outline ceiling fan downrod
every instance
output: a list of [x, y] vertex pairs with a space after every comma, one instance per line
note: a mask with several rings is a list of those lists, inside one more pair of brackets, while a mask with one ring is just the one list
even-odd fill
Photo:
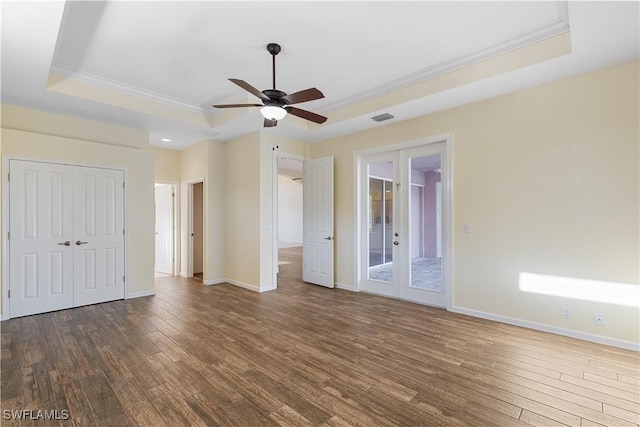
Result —
[[276, 62], [275, 58], [277, 54], [281, 51], [281, 47], [279, 44], [275, 43], [270, 43], [266, 46], [268, 51], [272, 56], [272, 74], [273, 90], [276, 90]]

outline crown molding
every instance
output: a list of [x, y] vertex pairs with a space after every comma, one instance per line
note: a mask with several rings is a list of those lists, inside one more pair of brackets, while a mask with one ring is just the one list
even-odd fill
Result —
[[340, 100], [325, 104], [315, 110], [319, 112], [326, 112], [335, 110], [373, 98], [403, 88], [418, 84], [431, 79], [508, 52], [513, 51], [534, 43], [553, 37], [570, 30], [568, 8], [566, 0], [557, 1], [558, 17], [553, 20], [512, 37], [485, 48], [438, 63], [408, 75]]
[[62, 67], [56, 66], [52, 66], [49, 72], [63, 78], [99, 87], [105, 89], [140, 98], [149, 101], [158, 103], [175, 108], [190, 112], [203, 113], [203, 108], [195, 104], [182, 100], [151, 91], [110, 79], [94, 74], [82, 71], [72, 71]]

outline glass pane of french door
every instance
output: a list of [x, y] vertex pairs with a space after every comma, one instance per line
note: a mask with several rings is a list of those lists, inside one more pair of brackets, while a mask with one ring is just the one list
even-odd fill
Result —
[[393, 163], [389, 161], [369, 164], [368, 181], [369, 185], [368, 196], [368, 262], [367, 275], [368, 279], [391, 283], [393, 282], [393, 227], [394, 223], [393, 212]]
[[410, 287], [443, 293], [442, 269], [442, 258], [441, 237], [442, 233], [440, 184], [441, 180], [442, 157], [440, 153], [430, 155], [410, 158], [411, 186], [409, 200], [409, 204], [410, 268]]

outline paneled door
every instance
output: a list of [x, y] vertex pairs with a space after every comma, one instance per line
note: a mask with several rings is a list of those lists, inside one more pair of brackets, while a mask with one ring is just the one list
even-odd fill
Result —
[[327, 287], [334, 288], [334, 271], [333, 256], [334, 252], [333, 227], [333, 156], [304, 161], [303, 192], [303, 281]]
[[52, 164], [10, 160], [10, 187], [9, 202], [10, 206], [9, 233], [10, 314], [15, 317], [73, 307], [73, 195], [72, 191], [73, 181], [72, 171], [68, 166]]
[[124, 246], [123, 171], [116, 170], [82, 167], [74, 167], [74, 305], [79, 306], [124, 298]]
[[173, 238], [174, 234], [174, 189], [172, 184], [161, 184], [155, 183], [155, 271], [171, 275], [174, 274], [173, 267], [174, 259], [174, 242]]
[[124, 298], [124, 196], [123, 171], [17, 160], [10, 160], [9, 207], [10, 316], [16, 317]]

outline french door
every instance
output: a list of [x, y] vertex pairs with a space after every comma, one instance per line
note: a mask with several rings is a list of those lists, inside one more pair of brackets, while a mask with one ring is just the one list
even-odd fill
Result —
[[16, 317], [124, 298], [124, 196], [123, 171], [17, 160], [10, 160], [9, 205], [9, 242], [10, 316]]
[[392, 151], [364, 157], [361, 162], [360, 191], [360, 219], [361, 289], [365, 291], [446, 308], [447, 283], [443, 266], [448, 260], [443, 259], [443, 223], [443, 197], [441, 182], [446, 173], [445, 143], [437, 143], [409, 149]]

